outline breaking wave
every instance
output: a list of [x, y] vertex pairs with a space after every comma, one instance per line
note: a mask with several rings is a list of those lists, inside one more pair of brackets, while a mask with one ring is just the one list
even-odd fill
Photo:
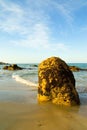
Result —
[[25, 79], [24, 79], [18, 75], [14, 75], [13, 73], [12, 78], [13, 78], [17, 81], [30, 86], [37, 87], [38, 84]]

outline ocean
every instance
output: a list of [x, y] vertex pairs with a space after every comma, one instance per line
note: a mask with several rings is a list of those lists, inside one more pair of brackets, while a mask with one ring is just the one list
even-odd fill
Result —
[[2, 80], [12, 78], [16, 80], [18, 82], [20, 82], [29, 86], [36, 86], [38, 81], [38, 75], [37, 77], [38, 73], [38, 69], [37, 64], [16, 64], [19, 66], [25, 69], [21, 70], [13, 71], [6, 70], [3, 70], [3, 67], [6, 65], [0, 65], [0, 80]]
[[[26, 69], [14, 71], [3, 70], [3, 66], [5, 65], [0, 65], [0, 81], [7, 80], [11, 78], [15, 80], [17, 82], [21, 82], [19, 83], [25, 84], [30, 87], [32, 87], [32, 89], [36, 87], [37, 89], [38, 79], [38, 64], [16, 64], [21, 67], [26, 68]], [[81, 71], [77, 72], [73, 72], [76, 82], [76, 88], [80, 96], [83, 97], [87, 96], [87, 71]], [[83, 68], [87, 69], [87, 63], [68, 63], [68, 65], [75, 66], [82, 68]]]

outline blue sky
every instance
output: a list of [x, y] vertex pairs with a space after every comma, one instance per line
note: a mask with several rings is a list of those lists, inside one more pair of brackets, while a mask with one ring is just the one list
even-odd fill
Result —
[[29, 62], [36, 63], [40, 62], [44, 59], [53, 56], [57, 56], [63, 59], [64, 61], [69, 62], [86, 62], [87, 64], [87, 0], [0, 0], [0, 61], [8, 62], [13, 63], [31, 63]]

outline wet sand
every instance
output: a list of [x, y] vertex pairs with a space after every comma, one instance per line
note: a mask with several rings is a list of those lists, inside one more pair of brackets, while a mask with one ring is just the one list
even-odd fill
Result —
[[78, 108], [77, 106], [73, 107], [56, 106], [56, 105], [49, 103], [39, 104], [37, 101], [37, 90], [35, 89], [30, 88], [27, 86], [20, 83], [18, 83], [12, 79], [5, 81], [0, 81], [0, 130], [87, 130], [87, 99], [83, 97], [80, 97], [81, 103], [81, 104]]

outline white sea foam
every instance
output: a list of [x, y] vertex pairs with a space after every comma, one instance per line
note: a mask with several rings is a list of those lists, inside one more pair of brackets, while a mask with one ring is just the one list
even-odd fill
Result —
[[12, 79], [13, 78], [17, 81], [30, 86], [37, 87], [38, 84], [32, 82], [28, 80], [23, 79], [23, 78], [18, 75], [12, 75]]

